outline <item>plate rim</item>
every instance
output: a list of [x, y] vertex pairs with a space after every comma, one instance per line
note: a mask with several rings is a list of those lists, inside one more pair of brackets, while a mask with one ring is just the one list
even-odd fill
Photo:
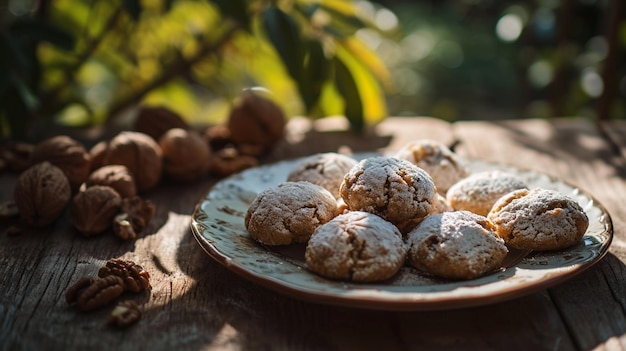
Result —
[[[240, 276], [266, 288], [295, 299], [321, 304], [379, 310], [396, 311], [412, 311], [445, 310], [479, 306], [501, 302], [525, 296], [554, 286], [571, 279], [599, 263], [609, 251], [614, 235], [613, 221], [605, 206], [596, 199], [592, 194], [569, 182], [540, 171], [526, 169], [498, 162], [467, 158], [468, 162], [478, 162], [492, 166], [513, 169], [519, 172], [530, 172], [547, 177], [553, 182], [559, 182], [578, 191], [593, 202], [593, 206], [598, 208], [604, 217], [606, 240], [600, 243], [597, 254], [582, 264], [577, 264], [563, 267], [563, 271], [556, 275], [551, 275], [523, 285], [516, 285], [497, 290], [497, 293], [479, 294], [468, 296], [457, 296], [439, 297], [435, 300], [419, 299], [419, 295], [428, 294], [423, 292], [407, 292], [394, 299], [386, 298], [375, 295], [352, 297], [335, 293], [322, 292], [299, 285], [285, 283], [271, 276], [264, 275], [251, 271], [224, 253], [210, 240], [204, 236], [203, 232], [210, 229], [197, 218], [203, 204], [211, 201], [208, 196], [221, 184], [233, 180], [237, 177], [244, 177], [247, 172], [258, 171], [286, 163], [293, 163], [306, 157], [280, 161], [251, 168], [222, 179], [214, 184], [197, 203], [191, 216], [191, 231], [195, 239], [204, 252], [224, 267]], [[349, 282], [341, 282], [347, 285], [369, 286], [374, 284], [365, 284]], [[298, 267], [287, 260], [282, 260], [286, 264]], [[311, 271], [307, 274], [316, 274]]]

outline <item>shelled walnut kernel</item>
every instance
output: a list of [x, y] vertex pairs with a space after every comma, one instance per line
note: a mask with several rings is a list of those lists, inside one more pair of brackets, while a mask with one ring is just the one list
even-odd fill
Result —
[[123, 279], [125, 286], [127, 290], [136, 293], [151, 287], [149, 280], [150, 277], [148, 272], [144, 270], [142, 266], [136, 264], [132, 261], [117, 259], [112, 259], [106, 262], [105, 266], [100, 269], [98, 273], [99, 277], [117, 276]]
[[88, 277], [82, 278], [69, 288], [66, 294], [66, 301], [70, 304], [75, 303], [78, 309], [85, 312], [93, 310], [102, 307], [117, 298], [125, 291], [125, 287], [123, 279], [117, 276], [108, 276], [100, 279]]

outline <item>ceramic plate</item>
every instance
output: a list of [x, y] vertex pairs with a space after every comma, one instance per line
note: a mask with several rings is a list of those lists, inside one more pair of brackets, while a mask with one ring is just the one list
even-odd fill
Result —
[[405, 267], [390, 280], [374, 284], [354, 283], [330, 280], [317, 275], [308, 269], [304, 260], [304, 245], [293, 245], [282, 247], [270, 247], [259, 244], [250, 237], [244, 225], [244, 216], [249, 205], [261, 190], [286, 180], [287, 175], [298, 160], [292, 160], [250, 169], [218, 182], [198, 204], [192, 216], [191, 229], [201, 247], [214, 259], [229, 269], [257, 283], [292, 297], [320, 303], [375, 309], [398, 310], [423, 310], [446, 309], [487, 304], [522, 296], [561, 283], [595, 264], [606, 254], [613, 235], [611, 219], [605, 208], [591, 196], [580, 189], [545, 174], [477, 161], [471, 161], [472, 171], [500, 169], [514, 173], [526, 180], [530, 187], [541, 187], [557, 190], [577, 200], [589, 217], [590, 224], [581, 244], [565, 250], [546, 253], [530, 253], [520, 261], [515, 258], [520, 252], [511, 252], [505, 261], [514, 263], [484, 277], [466, 281], [454, 281], [430, 278], [420, 274], [413, 268]]

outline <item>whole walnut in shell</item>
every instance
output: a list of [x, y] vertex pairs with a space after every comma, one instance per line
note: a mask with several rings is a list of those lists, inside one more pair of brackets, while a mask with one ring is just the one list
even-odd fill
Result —
[[95, 144], [89, 151], [90, 158], [91, 160], [90, 164], [90, 168], [91, 172], [105, 165], [104, 160], [108, 147], [108, 141], [103, 140]]
[[89, 187], [96, 185], [110, 186], [119, 193], [122, 198], [130, 197], [136, 195], [137, 193], [135, 182], [133, 177], [126, 166], [120, 165], [108, 165], [99, 168], [90, 174], [86, 182], [86, 186]]
[[177, 128], [168, 130], [159, 140], [159, 143], [162, 153], [164, 173], [170, 178], [177, 181], [193, 181], [207, 175], [209, 167], [210, 148], [202, 136], [197, 132], [193, 130], [188, 130]]
[[163, 165], [161, 155], [161, 149], [154, 139], [147, 135], [142, 133], [125, 131], [120, 133], [108, 142], [106, 149], [102, 157], [103, 165], [111, 165], [116, 164], [126, 166], [134, 178], [136, 187], [138, 192], [142, 192], [150, 189], [157, 185], [161, 178]]
[[71, 197], [71, 191], [68, 179], [60, 168], [46, 161], [32, 166], [20, 174], [14, 188], [14, 200], [22, 219], [27, 225], [40, 228], [48, 225], [52, 223], [61, 216]]
[[156, 142], [169, 130], [174, 128], [189, 129], [189, 126], [185, 120], [179, 115], [173, 111], [165, 107], [141, 107], [136, 118], [134, 126], [135, 131], [150, 135]]
[[69, 136], [59, 135], [42, 141], [36, 144], [31, 156], [31, 164], [47, 161], [61, 169], [66, 176], [73, 190], [77, 190], [80, 186], [87, 178], [90, 172], [90, 155], [82, 144]]
[[270, 100], [261, 96], [253, 91], [247, 90], [242, 94], [241, 98], [232, 109], [227, 124], [230, 134], [231, 140], [237, 145], [240, 150], [250, 150], [256, 153], [260, 153], [272, 147], [283, 138], [285, 127], [285, 116], [280, 107]]
[[75, 195], [70, 206], [70, 212], [72, 223], [78, 232], [85, 236], [93, 236], [104, 232], [112, 226], [114, 217], [119, 213], [122, 202], [121, 196], [111, 187], [95, 185]]

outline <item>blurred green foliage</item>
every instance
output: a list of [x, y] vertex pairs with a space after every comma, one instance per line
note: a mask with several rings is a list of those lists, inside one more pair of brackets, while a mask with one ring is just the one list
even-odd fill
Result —
[[[401, 35], [391, 38], [385, 38], [366, 29], [359, 31], [358, 36], [377, 52], [386, 64], [392, 75], [396, 89], [393, 94], [389, 94], [388, 105], [390, 115], [430, 115], [448, 120], [471, 119], [543, 118], [570, 116], [580, 116], [592, 118], [624, 118], [626, 114], [626, 13], [623, 0], [503, 0], [467, 0], [415, 1], [387, 0], [382, 3], [395, 14], [402, 29]], [[600, 103], [606, 103], [606, 111], [602, 112], [599, 108]]]
[[259, 86], [272, 92], [272, 98], [290, 115], [306, 115], [314, 118], [343, 113], [356, 130], [387, 116], [384, 86], [390, 86], [390, 77], [379, 57], [355, 36], [356, 31], [365, 28], [380, 32], [372, 20], [362, 13], [357, 2], [344, 0], [302, 0], [280, 1], [246, 0], [9, 0], [0, 6], [0, 128], [2, 136], [18, 139], [36, 138], [39, 131], [57, 123], [73, 126], [92, 126], [123, 121], [140, 104], [167, 106], [192, 123], [215, 123], [226, 118], [232, 101], [238, 96], [243, 88]]

